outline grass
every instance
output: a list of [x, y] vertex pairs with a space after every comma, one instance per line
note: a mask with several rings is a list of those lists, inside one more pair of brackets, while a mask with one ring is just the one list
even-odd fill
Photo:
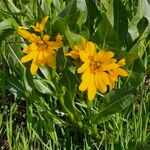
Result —
[[[27, 121], [25, 102], [25, 100], [15, 99], [12, 93], [8, 92], [4, 95], [0, 97], [6, 98], [2, 101], [6, 103], [4, 104], [1, 103], [0, 125], [1, 141], [0, 139], [1, 150], [3, 146], [7, 149], [11, 148], [15, 150], [19, 150], [21, 148], [25, 150], [34, 149], [41, 149], [45, 150], [52, 149], [60, 149], [61, 146], [64, 149], [86, 149], [84, 150], [91, 149], [104, 149], [102, 148], [109, 149], [129, 149], [136, 144], [139, 149], [142, 147], [145, 148], [149, 148], [150, 136], [150, 124], [149, 117], [150, 113], [149, 110], [150, 106], [149, 101], [150, 94], [148, 85], [143, 82], [139, 88], [139, 92], [137, 96], [137, 101], [129, 107], [121, 114], [117, 114], [112, 117], [109, 121], [99, 126], [99, 131], [101, 136], [101, 140], [99, 142], [93, 138], [88, 136], [88, 134], [82, 133], [82, 134], [75, 129], [70, 126], [63, 127], [56, 127], [58, 135], [59, 146], [57, 146], [49, 136], [45, 132], [41, 130], [42, 137], [38, 135], [38, 134], [30, 125]], [[38, 119], [34, 126], [39, 123]]]

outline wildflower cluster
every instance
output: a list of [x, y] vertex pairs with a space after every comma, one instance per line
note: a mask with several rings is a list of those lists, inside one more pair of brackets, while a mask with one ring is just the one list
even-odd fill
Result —
[[[65, 55], [71, 57], [75, 60], [81, 62], [81, 65], [77, 70], [78, 73], [81, 74], [81, 83], [79, 86], [79, 91], [83, 91], [87, 90], [88, 94], [88, 98], [90, 101], [93, 100], [97, 92], [98, 91], [102, 93], [106, 93], [108, 88], [114, 88], [118, 78], [118, 76], [123, 76], [125, 77], [129, 75], [128, 72], [121, 68], [125, 65], [125, 60], [124, 58], [118, 61], [114, 58], [114, 53], [110, 51], [106, 51], [102, 50], [94, 43], [90, 41], [88, 41], [84, 38], [81, 38], [80, 43], [76, 45], [75, 45], [73, 50]], [[18, 29], [18, 33], [24, 38], [28, 40], [31, 44], [24, 48], [23, 52], [27, 55], [20, 59], [22, 63], [25, 63], [31, 60], [32, 60], [31, 69], [30, 68], [31, 74], [35, 74], [36, 73], [38, 68], [42, 66], [48, 65], [49, 67], [54, 68], [56, 67], [56, 50], [61, 47], [63, 46], [62, 39], [63, 35], [62, 37], [59, 33], [56, 37], [56, 41], [50, 41], [50, 36], [46, 34], [42, 34], [45, 29], [45, 25], [48, 19], [48, 17], [46, 17], [42, 19], [41, 23], [37, 23], [36, 26], [31, 25], [31, 28], [33, 28], [35, 32], [39, 32], [41, 36], [29, 32], [24, 29], [20, 28]]]
[[62, 39], [62, 37], [59, 33], [56, 37], [56, 41], [50, 41], [50, 36], [46, 34], [43, 35], [43, 32], [45, 28], [45, 25], [48, 19], [48, 17], [46, 17], [42, 19], [41, 23], [37, 23], [36, 26], [31, 26], [34, 30], [35, 31], [40, 33], [42, 35], [40, 36], [39, 36], [33, 33], [31, 33], [22, 28], [20, 28], [19, 27], [18, 32], [22, 37], [32, 43], [28, 45], [28, 46], [24, 48], [23, 52], [27, 55], [22, 58], [21, 61], [23, 63], [25, 63], [31, 60], [32, 60], [31, 69], [30, 67], [31, 74], [35, 74], [37, 71], [39, 67], [47, 65], [52, 68], [55, 68], [56, 66], [56, 50], [61, 47], [63, 46]]
[[[75, 45], [75, 48], [69, 53], [65, 55], [72, 57], [74, 59], [79, 59], [84, 63], [78, 68], [77, 72], [80, 73], [82, 73], [81, 79], [82, 81], [79, 87], [80, 92], [81, 91], [83, 91], [87, 90], [88, 92], [88, 98], [89, 100], [93, 100], [95, 96], [97, 91], [101, 91], [99, 92], [104, 93], [107, 91], [107, 87], [114, 88], [116, 82], [119, 75], [123, 76], [127, 76], [129, 75], [128, 72], [121, 68], [124, 64], [125, 66], [125, 60], [124, 58], [117, 62], [118, 61], [112, 57], [114, 57], [114, 53], [110, 51], [106, 51], [100, 50], [98, 46], [94, 43], [86, 40], [87, 39], [82, 38], [79, 45]], [[97, 51], [98, 49], [98, 53]]]

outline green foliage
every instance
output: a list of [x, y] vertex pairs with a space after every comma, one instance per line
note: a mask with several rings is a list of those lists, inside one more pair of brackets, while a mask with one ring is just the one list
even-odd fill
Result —
[[136, 89], [130, 88], [126, 88], [128, 87], [124, 88], [123, 88], [116, 91], [112, 91], [109, 93], [105, 95], [103, 99], [104, 101], [101, 105], [99, 109], [100, 110], [93, 122], [93, 123], [97, 124], [105, 121], [109, 119], [111, 115], [118, 112], [118, 113], [120, 112], [133, 102], [135, 99], [134, 95], [136, 94]]
[[[28, 1], [22, 0], [18, 1], [8, 0], [9, 1], [2, 0], [0, 3], [0, 102], [1, 106], [0, 111], [0, 145], [12, 149], [80, 149], [142, 149], [149, 149], [150, 136], [149, 127], [150, 103], [149, 105], [150, 93], [149, 89], [150, 59], [150, 14], [150, 5], [148, 0], [125, 1], [121, 0], [108, 1], [103, 0], [99, 1], [87, 0], [36, 0]], [[126, 62], [125, 69], [128, 69], [130, 76], [125, 79], [119, 78], [114, 90], [109, 89], [105, 95], [98, 93], [93, 103], [88, 101], [85, 93], [81, 92], [78, 87], [81, 81], [80, 77], [75, 68], [81, 64], [65, 56], [65, 53], [72, 50], [82, 37], [84, 37], [91, 41], [95, 42], [101, 49], [114, 51], [116, 59], [126, 58]], [[41, 67], [36, 75], [32, 76], [30, 72], [30, 62], [24, 65], [21, 63], [20, 59], [23, 55], [22, 48], [29, 44], [17, 34], [18, 26], [22, 26], [32, 32], [30, 26], [40, 21], [45, 15], [49, 15], [49, 19], [46, 25], [46, 34], [50, 34], [52, 40], [59, 33], [64, 36], [63, 42], [64, 46], [57, 51], [56, 59], [57, 65], [57, 69], [52, 69], [47, 66]]]

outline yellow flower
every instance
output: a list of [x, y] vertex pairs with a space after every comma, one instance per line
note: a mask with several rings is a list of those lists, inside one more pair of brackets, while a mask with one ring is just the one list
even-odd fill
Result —
[[41, 22], [42, 23], [36, 23], [36, 25], [35, 26], [31, 25], [32, 28], [37, 32], [43, 32], [45, 28], [45, 25], [48, 20], [49, 17], [47, 16], [43, 18]]
[[56, 50], [62, 46], [62, 42], [60, 40], [59, 42], [55, 41], [49, 41], [49, 37], [50, 38], [48, 35], [44, 35], [43, 37], [38, 36], [23, 29], [19, 28], [18, 31], [18, 32], [22, 37], [26, 39], [30, 42], [32, 43], [28, 45], [28, 46], [24, 48], [23, 52], [28, 55], [21, 58], [21, 62], [24, 63], [25, 63], [32, 60], [32, 62], [30, 70], [31, 74], [35, 74], [37, 71], [39, 67], [43, 66], [47, 65], [46, 64], [52, 68], [55, 68], [56, 66]]
[[74, 46], [74, 49], [68, 53], [65, 54], [65, 56], [69, 56], [74, 59], [77, 60], [80, 58], [79, 55], [79, 51], [84, 50], [85, 46], [87, 42], [88, 41], [84, 38], [81, 38], [80, 43]]
[[59, 34], [56, 36], [56, 42], [61, 42], [63, 40], [63, 36]]
[[125, 65], [125, 59], [124, 58], [120, 60], [117, 64], [118, 64], [118, 68], [114, 69], [108, 71], [110, 75], [109, 77], [110, 81], [110, 87], [113, 88], [114, 88], [115, 84], [115, 83], [117, 80], [119, 75], [123, 76], [124, 77], [130, 76], [129, 75], [129, 73], [123, 69], [121, 67]]
[[81, 44], [80, 46], [79, 44], [75, 46], [75, 50], [74, 48], [70, 53], [66, 54], [74, 59], [75, 59], [78, 57], [84, 63], [78, 68], [77, 72], [82, 74], [81, 79], [82, 80], [80, 86], [79, 84], [79, 89], [80, 91], [84, 91], [87, 90], [88, 96], [89, 101], [93, 100], [98, 90], [99, 91], [102, 93], [104, 93], [106, 92], [108, 87], [112, 88], [115, 84], [119, 75], [123, 76], [127, 76], [128, 74], [126, 71], [121, 68], [125, 63], [125, 61], [124, 59], [120, 60], [117, 64], [117, 60], [112, 57], [114, 57], [114, 53], [110, 51], [102, 51], [102, 50], [98, 52], [97, 51], [98, 46], [95, 43], [84, 40], [82, 41], [87, 41]]

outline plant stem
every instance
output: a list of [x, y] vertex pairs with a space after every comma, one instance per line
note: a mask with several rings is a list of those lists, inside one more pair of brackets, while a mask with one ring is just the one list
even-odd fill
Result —
[[91, 101], [87, 101], [87, 109], [89, 121], [91, 121], [92, 115], [92, 102]]

